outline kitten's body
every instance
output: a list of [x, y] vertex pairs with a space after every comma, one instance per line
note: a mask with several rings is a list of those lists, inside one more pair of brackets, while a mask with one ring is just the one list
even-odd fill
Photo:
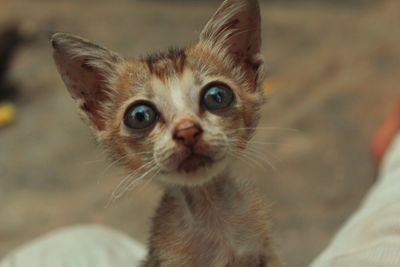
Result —
[[173, 50], [139, 60], [126, 60], [117, 54], [78, 37], [66, 34], [55, 34], [52, 39], [55, 61], [71, 95], [77, 102], [83, 117], [93, 130], [97, 138], [121, 164], [131, 170], [132, 174], [123, 180], [113, 195], [117, 198], [130, 189], [135, 180], [155, 178], [165, 186], [166, 192], [154, 219], [148, 258], [143, 267], [277, 267], [281, 266], [270, 247], [267, 208], [247, 183], [246, 177], [232, 177], [228, 175], [232, 163], [241, 155], [253, 133], [259, 117], [258, 113], [263, 101], [261, 84], [262, 60], [260, 54], [261, 43], [260, 14], [257, 0], [225, 0], [201, 34], [199, 42], [184, 49]]

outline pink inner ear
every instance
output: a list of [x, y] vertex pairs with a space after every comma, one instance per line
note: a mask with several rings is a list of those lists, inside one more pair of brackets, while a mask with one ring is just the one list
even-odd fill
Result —
[[256, 55], [260, 53], [261, 40], [260, 31], [260, 26], [258, 23], [254, 22], [254, 18], [249, 18], [245, 17], [241, 18], [239, 17], [233, 19], [231, 23], [227, 27], [231, 29], [233, 33], [231, 35], [226, 45], [230, 47], [229, 51], [236, 56], [237, 59], [243, 61], [247, 59], [252, 58]]
[[214, 48], [224, 47], [228, 49], [229, 54], [233, 57], [237, 64], [241, 64], [244, 68], [247, 78], [251, 83], [257, 81], [257, 75], [262, 61], [259, 55], [261, 48], [261, 21], [259, 5], [257, 0], [226, 0], [213, 16], [206, 26], [201, 35], [201, 40], [208, 44], [211, 43]]
[[108, 100], [106, 82], [104, 77], [99, 70], [94, 67], [89, 65], [87, 60], [80, 58], [74, 58], [72, 59], [68, 58], [64, 59], [63, 68], [60, 68], [60, 71], [69, 91], [74, 99], [79, 101], [80, 106], [79, 107], [88, 117], [98, 130], [104, 130], [105, 126], [105, 120], [102, 114], [104, 102]]
[[104, 116], [106, 103], [109, 99], [110, 95], [108, 80], [116, 75], [116, 65], [124, 61], [121, 56], [107, 49], [92, 43], [82, 38], [69, 34], [61, 33], [57, 33], [53, 35], [51, 40], [54, 51], [53, 55], [59, 71], [70, 93], [79, 105], [89, 124], [98, 130], [104, 130], [106, 123]]

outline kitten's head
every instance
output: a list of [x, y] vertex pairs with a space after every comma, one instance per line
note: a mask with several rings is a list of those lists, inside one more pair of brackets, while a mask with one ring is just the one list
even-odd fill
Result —
[[226, 0], [206, 25], [197, 43], [184, 49], [172, 49], [165, 53], [155, 54], [142, 59], [126, 60], [117, 54], [73, 35], [58, 33], [53, 36], [54, 57], [60, 73], [72, 96], [76, 101], [83, 117], [95, 133], [99, 141], [109, 149], [119, 162], [144, 177], [155, 176], [159, 179], [177, 184], [192, 185], [201, 184], [223, 172], [250, 138], [258, 120], [258, 112], [263, 100], [260, 77], [262, 62], [260, 54], [261, 41], [260, 32], [260, 13], [257, 0]]

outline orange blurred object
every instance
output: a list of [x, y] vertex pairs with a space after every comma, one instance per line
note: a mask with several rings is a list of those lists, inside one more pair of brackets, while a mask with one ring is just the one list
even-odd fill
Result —
[[391, 144], [396, 134], [400, 133], [400, 98], [396, 104], [395, 108], [392, 112], [386, 119], [382, 125], [377, 131], [374, 136], [372, 142], [372, 152], [373, 158], [377, 166], [379, 166], [384, 157], [387, 150]]

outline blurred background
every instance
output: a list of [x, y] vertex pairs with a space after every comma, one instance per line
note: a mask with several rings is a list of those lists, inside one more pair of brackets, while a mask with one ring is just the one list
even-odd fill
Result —
[[[274, 167], [259, 164], [244, 166], [252, 170], [247, 173], [260, 185], [261, 192], [272, 204], [273, 239], [288, 266], [304, 267], [325, 247], [336, 230], [357, 207], [375, 178], [376, 172], [370, 156], [370, 138], [395, 99], [400, 96], [400, 2], [395, 0], [313, 0], [262, 1], [264, 55], [269, 69], [265, 89], [269, 100], [263, 112], [262, 128], [255, 139], [270, 143], [264, 146], [262, 156], [268, 159]], [[0, 257], [27, 240], [59, 227], [87, 223], [101, 223], [118, 229], [141, 241], [146, 242], [151, 218], [162, 191], [155, 184], [144, 184], [110, 207], [106, 207], [110, 194], [123, 176], [123, 172], [110, 164], [103, 152], [94, 142], [87, 127], [82, 123], [52, 61], [48, 38], [49, 32], [62, 31], [75, 33], [127, 56], [134, 57], [172, 45], [184, 45], [194, 40], [221, 1], [147, 1], [122, 0], [116, 1], [40, 0], [0, 0]]]

